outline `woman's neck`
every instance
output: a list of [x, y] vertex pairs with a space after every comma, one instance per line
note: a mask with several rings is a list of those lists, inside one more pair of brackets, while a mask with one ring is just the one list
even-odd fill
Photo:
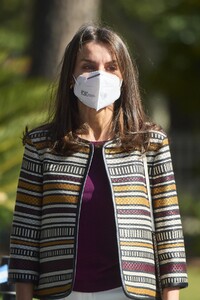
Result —
[[91, 141], [105, 141], [110, 139], [113, 138], [112, 127], [112, 123], [113, 109], [112, 107], [108, 107], [97, 112], [93, 109], [89, 109], [85, 108], [80, 110], [81, 120], [82, 120], [82, 124], [84, 124], [85, 129], [83, 133], [79, 134], [79, 137]]
[[79, 134], [78, 136], [83, 139], [90, 141], [96, 141], [100, 142], [103, 141], [107, 141], [111, 139], [112, 137], [112, 135], [110, 133], [102, 131], [99, 132], [91, 130], [90, 128], [87, 133]]

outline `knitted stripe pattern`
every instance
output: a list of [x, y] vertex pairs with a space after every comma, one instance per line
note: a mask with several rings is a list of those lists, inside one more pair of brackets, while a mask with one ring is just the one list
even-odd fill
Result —
[[[111, 144], [105, 151], [107, 170], [109, 174], [114, 198], [115, 210], [118, 232], [119, 252], [121, 267], [122, 280], [126, 294], [134, 299], [160, 299], [160, 295], [156, 278], [156, 270], [154, 256], [154, 249], [152, 241], [152, 224], [143, 160], [139, 151], [130, 154], [119, 152], [117, 156], [114, 149]], [[187, 280], [184, 243], [175, 182], [167, 136], [159, 132], [150, 132], [150, 148], [147, 154], [148, 166], [152, 197], [155, 224], [161, 284], [162, 288], [172, 286], [177, 286], [182, 287], [187, 286]]]
[[[35, 286], [34, 297], [53, 299], [66, 296], [71, 292], [75, 275], [78, 228], [82, 194], [92, 156], [92, 147], [87, 143], [83, 143], [80, 152], [68, 156], [64, 156], [53, 153], [46, 147], [46, 131], [36, 131], [29, 134], [29, 139], [26, 144], [19, 180], [11, 237], [9, 276], [10, 282], [33, 282]], [[122, 282], [126, 295], [133, 299], [158, 299], [152, 238], [152, 228], [143, 162], [140, 151], [125, 153], [121, 150], [112, 141], [105, 144], [102, 150], [113, 197]], [[159, 132], [151, 132], [151, 144], [147, 155], [152, 194], [160, 268], [162, 287], [175, 286], [183, 287], [187, 285], [187, 280], [184, 245], [173, 171], [167, 137]]]

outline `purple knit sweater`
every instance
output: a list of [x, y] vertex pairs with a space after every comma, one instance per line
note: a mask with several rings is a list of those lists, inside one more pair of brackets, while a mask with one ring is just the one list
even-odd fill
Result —
[[110, 188], [104, 165], [102, 154], [102, 148], [96, 143], [92, 162], [86, 182], [83, 197], [81, 210], [78, 243], [77, 267], [74, 287], [74, 291], [87, 292], [96, 292], [110, 289], [118, 287], [121, 285], [118, 257], [115, 225], [112, 200]]

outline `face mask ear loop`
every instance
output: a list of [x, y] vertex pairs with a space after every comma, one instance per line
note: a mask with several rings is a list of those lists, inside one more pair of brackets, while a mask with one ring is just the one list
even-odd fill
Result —
[[73, 74], [72, 76], [74, 80], [76, 84], [77, 82], [77, 80], [75, 76]]
[[[75, 84], [71, 81], [70, 85], [70, 89], [73, 89], [74, 85]], [[77, 82], [77, 81], [74, 75], [72, 75], [72, 76], [74, 80], [76, 84]]]

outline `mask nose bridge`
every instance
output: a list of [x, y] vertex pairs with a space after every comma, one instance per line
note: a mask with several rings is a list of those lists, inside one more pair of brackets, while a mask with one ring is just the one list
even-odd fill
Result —
[[92, 74], [89, 78], [88, 76], [87, 80], [97, 77], [101, 75], [100, 71], [96, 71], [99, 73], [96, 74]]

